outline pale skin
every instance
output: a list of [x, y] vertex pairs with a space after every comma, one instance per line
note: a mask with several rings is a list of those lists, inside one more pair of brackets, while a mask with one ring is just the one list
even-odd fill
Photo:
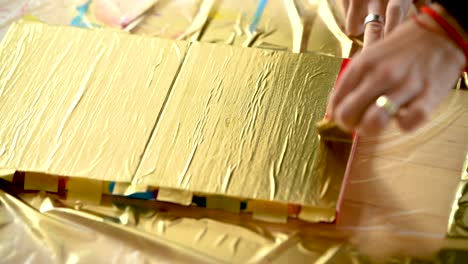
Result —
[[[345, 9], [347, 13], [347, 32], [351, 35], [358, 35], [364, 31], [365, 48], [360, 54], [354, 57], [338, 82], [330, 99], [328, 112], [333, 120], [345, 130], [356, 131], [362, 135], [373, 136], [379, 134], [389, 123], [394, 117], [403, 131], [410, 131], [422, 125], [429, 119], [431, 114], [452, 89], [466, 64], [466, 60], [461, 48], [448, 38], [442, 28], [430, 17], [424, 14], [419, 14], [417, 18], [432, 30], [428, 30], [420, 27], [412, 20], [407, 20], [401, 24], [412, 2], [407, 0], [343, 0]], [[376, 106], [375, 99], [382, 95], [387, 95], [400, 109], [395, 115], [391, 116], [383, 109]], [[363, 23], [365, 16], [369, 13], [386, 14], [384, 26], [376, 21], [367, 25], [365, 29]], [[450, 17], [440, 5], [432, 4], [433, 8], [445, 17], [466, 37], [464, 32], [454, 19]]]

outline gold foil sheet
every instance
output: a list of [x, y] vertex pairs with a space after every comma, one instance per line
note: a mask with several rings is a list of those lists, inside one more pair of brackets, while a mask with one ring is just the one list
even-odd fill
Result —
[[162, 4], [156, 4], [151, 11], [153, 15], [145, 16], [140, 24], [131, 31], [135, 33], [213, 43], [219, 43], [237, 46], [250, 47], [255, 47], [272, 50], [287, 50], [295, 52], [310, 52], [341, 57], [349, 57], [353, 43], [341, 30], [337, 22], [341, 14], [337, 10], [334, 1], [316, 0], [310, 1], [270, 0], [248, 1], [240, 5], [238, 1], [232, 0], [213, 0], [191, 1], [180, 0]]
[[[304, 31], [302, 41], [302, 50], [315, 53], [341, 57], [350, 57], [354, 42], [347, 36], [343, 32], [339, 24], [338, 25], [340, 16], [336, 6], [335, 1], [314, 0], [308, 1], [309, 5], [306, 10], [304, 22]], [[357, 46], [356, 42], [353, 46]]]
[[335, 82], [342, 60], [330, 57], [269, 51], [208, 44], [183, 42], [136, 36], [105, 30], [95, 31], [53, 26], [23, 21], [14, 25], [1, 45], [0, 93], [2, 126], [0, 130], [0, 167], [10, 169], [100, 180], [131, 183], [130, 187], [176, 188], [204, 195], [226, 195], [239, 198], [289, 203], [335, 210], [349, 153], [320, 141], [314, 124], [324, 116], [328, 95]]
[[[180, 217], [166, 209], [164, 211], [127, 202], [128, 206], [118, 203], [102, 205], [76, 204], [45, 193], [20, 193], [18, 198], [0, 191], [0, 213], [1, 217], [0, 236], [10, 243], [2, 243], [0, 252], [10, 252], [2, 259], [8, 262], [22, 262], [29, 258], [35, 262], [63, 263], [67, 262], [82, 263], [90, 262], [123, 263], [159, 263], [168, 261], [174, 263], [286, 263], [291, 260], [303, 262], [326, 263], [341, 263], [351, 261], [355, 263], [363, 263], [364, 258], [358, 254], [356, 250], [347, 243], [346, 237], [338, 235], [327, 235], [323, 232], [319, 232], [312, 236], [299, 235], [295, 232], [283, 231], [240, 219], [222, 221], [208, 217]], [[14, 230], [17, 239], [6, 239]], [[34, 243], [38, 239], [44, 243]], [[67, 241], [66, 246], [62, 246], [63, 241]]]
[[39, 196], [32, 200], [32, 205], [37, 204], [44, 213], [0, 190], [0, 238], [2, 242], [0, 246], [0, 255], [4, 263], [155, 263], [167, 262], [178, 263], [213, 263], [211, 259], [203, 255], [185, 248], [160, 236], [153, 236], [121, 227], [115, 223], [107, 222], [100, 216], [77, 212], [72, 209], [64, 208], [47, 213], [55, 208], [50, 199], [45, 201], [43, 197]]
[[[334, 207], [336, 199], [323, 200], [327, 193], [339, 185], [327, 189], [331, 176], [324, 175], [326, 148], [319, 139], [314, 124], [324, 116], [327, 98], [336, 78], [341, 60], [322, 57], [237, 48], [193, 43], [190, 47], [183, 65], [159, 120], [134, 180], [146, 185], [189, 189], [195, 192], [218, 194], [222, 193], [230, 196], [264, 200], [271, 200], [317, 206]], [[332, 191], [335, 197], [339, 193]]]
[[448, 226], [448, 236], [453, 237], [461, 237], [468, 238], [468, 155], [467, 153], [466, 158], [462, 168], [461, 179], [457, 189], [453, 203]]
[[[437, 226], [444, 225], [446, 218], [441, 218], [441, 221], [434, 221], [432, 213], [423, 215], [427, 206], [441, 208], [440, 202], [431, 203], [435, 200], [440, 201], [444, 204], [446, 199], [439, 199], [444, 192], [438, 193], [439, 189], [446, 190], [445, 181], [438, 181], [438, 179], [447, 178], [447, 175], [440, 175], [440, 169], [426, 169], [420, 165], [412, 165], [417, 162], [427, 164], [438, 164], [434, 166], [448, 167], [452, 166], [456, 175], [460, 168], [460, 163], [453, 167], [451, 163], [455, 164], [453, 155], [447, 152], [448, 146], [440, 144], [431, 144], [432, 147], [426, 147], [426, 143], [418, 146], [419, 151], [408, 151], [412, 157], [406, 159], [405, 164], [394, 161], [388, 162], [381, 161], [386, 157], [376, 159], [367, 157], [357, 159], [357, 164], [364, 164], [356, 167], [365, 167], [369, 169], [369, 163], [377, 163], [375, 170], [379, 175], [386, 176], [383, 171], [394, 171], [390, 178], [373, 178], [364, 171], [354, 173], [356, 176], [347, 190], [350, 194], [344, 204], [344, 210], [341, 214], [342, 218], [350, 218], [354, 221], [342, 221], [337, 225], [346, 228], [354, 228], [358, 231], [355, 237], [368, 236], [361, 240], [368, 244], [376, 245], [374, 249], [369, 251], [378, 254], [393, 247], [397, 244], [401, 244], [402, 252], [414, 251], [413, 247], [420, 247], [430, 240], [430, 233], [424, 233], [425, 239], [415, 240], [411, 243], [407, 243], [411, 235], [418, 236], [419, 232], [426, 232], [428, 228], [415, 228], [419, 226]], [[190, 9], [200, 1], [182, 1], [161, 1], [160, 10], [169, 10], [171, 11], [148, 14], [145, 18], [154, 18], [157, 23], [150, 23], [146, 24], [148, 32], [153, 32], [153, 34], [171, 38], [178, 37], [175, 31], [179, 32], [176, 25], [183, 30], [190, 23], [191, 15], [196, 12]], [[34, 5], [30, 5], [27, 10], [48, 23], [69, 24], [69, 20], [75, 13], [70, 13], [57, 7], [66, 2], [60, 1], [41, 1], [34, 0]], [[285, 254], [275, 255], [267, 260], [276, 263], [280, 260], [288, 263], [311, 262], [310, 256], [314, 256], [311, 251], [303, 251], [311, 247], [313, 243], [308, 244], [304, 242], [290, 247]], [[67, 246], [62, 248], [61, 255], [74, 256], [72, 260], [87, 253], [87, 258], [83, 258], [86, 263], [95, 261], [110, 262], [110, 259], [98, 258], [100, 251], [83, 250], [94, 246], [90, 243], [91, 239], [84, 241], [91, 246], [87, 247], [83, 246], [79, 247]], [[456, 248], [456, 250], [445, 250], [440, 253], [441, 259], [439, 263], [453, 263], [460, 259], [457, 255], [463, 255], [463, 249], [467, 247], [464, 238], [455, 240], [451, 239], [454, 243], [447, 243], [449, 247]], [[154, 255], [155, 248], [148, 251], [140, 250], [136, 247], [131, 247], [132, 251], [126, 250], [111, 260], [121, 261], [125, 260], [132, 261], [133, 257], [143, 259], [147, 251], [150, 255], [146, 255], [150, 260], [160, 259], [161, 255], [166, 256], [164, 250]], [[406, 240], [395, 238], [386, 233], [378, 233], [383, 224], [393, 227], [391, 234], [403, 232], [402, 229], [407, 231]], [[430, 184], [426, 181], [437, 182], [433, 185], [441, 185], [438, 189], [429, 188], [429, 195], [426, 188], [411, 189], [414, 182], [424, 182]], [[100, 233], [92, 238], [101, 239], [102, 243], [109, 243], [108, 238], [112, 239], [116, 231], [111, 230], [108, 234], [97, 229], [92, 231]], [[465, 134], [461, 133], [457, 133], [443, 137], [444, 142], [452, 142], [457, 139], [453, 147], [460, 144], [460, 140]], [[388, 263], [426, 263], [406, 257], [400, 257], [387, 260]], [[371, 203], [396, 206], [392, 211], [387, 211], [378, 206], [379, 210], [366, 204]], [[192, 214], [192, 209], [182, 208], [178, 211], [180, 216], [187, 216]], [[432, 161], [426, 157], [426, 153], [440, 153], [440, 149], [444, 151], [444, 155], [431, 155], [438, 158]], [[126, 218], [130, 224], [135, 217], [130, 214], [122, 214], [122, 223]], [[6, 241], [11, 241], [11, 228], [9, 224], [4, 231], [7, 236]], [[225, 223], [229, 222], [223, 213], [215, 212], [220, 217], [216, 220]], [[103, 250], [119, 252], [120, 246], [112, 243], [112, 247]], [[130, 239], [135, 243], [140, 243], [141, 236], [129, 238], [125, 237], [121, 239]], [[167, 261], [178, 262], [173, 258], [183, 253], [179, 252]], [[339, 1], [329, 1], [335, 3], [330, 4], [333, 13], [335, 6]], [[26, 258], [21, 252], [16, 251], [22, 260]], [[22, 1], [10, 1], [6, 4], [18, 4]], [[8, 247], [7, 252], [11, 252], [11, 248], [22, 249], [16, 245], [15, 247]], [[55, 247], [46, 250], [50, 256]], [[418, 176], [416, 181], [407, 181], [414, 176]], [[447, 133], [453, 132], [453, 128], [449, 126]], [[433, 252], [426, 248], [425, 252], [429, 255]], [[459, 121], [459, 125], [464, 126], [467, 122]], [[77, 238], [79, 245], [86, 245]], [[3, 23], [0, 31], [7, 28]], [[364, 203], [354, 202], [360, 198]], [[75, 226], [67, 223], [68, 229]], [[43, 242], [42, 237], [34, 240]], [[29, 244], [26, 237], [22, 242]], [[336, 17], [341, 24], [342, 17]], [[105, 207], [98, 207], [101, 213]], [[312, 227], [308, 226], [300, 229], [305, 230]], [[107, 208], [106, 212], [114, 210], [112, 208]], [[261, 232], [267, 237], [269, 232]], [[286, 40], [285, 46], [289, 44], [290, 40]], [[68, 237], [66, 241], [75, 241]], [[442, 140], [436, 136], [435, 141]], [[385, 140], [391, 144], [393, 140]], [[418, 220], [417, 214], [423, 220]], [[375, 197], [371, 201], [368, 197]], [[376, 232], [376, 236], [369, 235]], [[188, 262], [195, 262], [191, 258]], [[457, 263], [466, 263], [467, 261], [462, 261]], [[422, 160], [421, 153], [425, 154]], [[419, 137], [414, 139], [419, 142]], [[322, 48], [328, 48], [324, 44]], [[367, 153], [369, 148], [365, 146]], [[419, 177], [422, 173], [425, 177]], [[13, 253], [8, 256], [13, 257]], [[363, 189], [364, 185], [368, 187]], [[172, 19], [169, 17], [177, 17]]]
[[265, 49], [286, 50], [297, 52], [310, 52], [342, 57], [349, 57], [353, 41], [344, 35], [338, 24], [343, 24], [342, 14], [339, 10], [337, 1], [315, 0], [311, 1], [303, 0], [294, 1], [286, 0], [268, 0], [248, 1], [240, 5], [238, 1], [228, 0], [193, 0], [161, 1], [147, 0], [143, 1], [115, 0], [69, 1], [45, 0], [31, 1], [25, 0], [24, 3], [17, 1], [8, 4], [5, 8], [11, 17], [0, 17], [0, 37], [11, 23], [26, 14], [32, 14], [48, 24], [65, 25], [70, 25], [88, 28], [110, 27], [127, 30], [133, 33], [175, 39], [197, 40], [202, 42], [219, 43], [248, 47], [257, 47]]
[[[58, 27], [32, 22], [21, 22], [12, 26], [0, 47], [0, 95], [3, 124], [0, 128], [0, 167], [26, 171], [45, 172], [60, 175], [119, 181], [130, 181], [139, 165], [141, 156], [172, 82], [168, 76], [175, 76], [181, 63], [181, 55], [189, 44], [167, 40], [132, 36], [111, 31], [91, 31], [68, 27]], [[145, 52], [136, 47], [145, 47]]]
[[[445, 240], [445, 248], [431, 258], [421, 260], [408, 256], [388, 256], [375, 262], [357, 249], [353, 242], [349, 240], [349, 233], [332, 229], [330, 225], [325, 226], [303, 225], [291, 223], [286, 227], [249, 220], [240, 215], [212, 212], [195, 208], [189, 210], [173, 205], [162, 203], [158, 204], [106, 195], [100, 205], [95, 205], [64, 200], [58, 196], [44, 193], [16, 193], [16, 197], [0, 191], [1, 238], [9, 236], [12, 229], [16, 234], [16, 239], [5, 239], [6, 243], [2, 243], [0, 252], [10, 252], [1, 260], [21, 262], [29, 258], [36, 262], [64, 263], [68, 260], [77, 263], [101, 261], [108, 263], [133, 263], [137, 262], [158, 263], [167, 261], [174, 263], [312, 263], [322, 264], [343, 263], [390, 263], [394, 264], [421, 263], [464, 263], [452, 261], [463, 259], [465, 243], [455, 240]], [[67, 242], [65, 248], [61, 244], [65, 239]]]

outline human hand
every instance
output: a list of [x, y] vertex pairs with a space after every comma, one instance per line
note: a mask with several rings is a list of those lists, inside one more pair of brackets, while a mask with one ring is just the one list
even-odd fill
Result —
[[[419, 126], [430, 117], [430, 114], [454, 86], [466, 62], [464, 55], [461, 49], [447, 37], [439, 25], [428, 16], [423, 14], [418, 16], [419, 21], [433, 28], [436, 32], [429, 31], [418, 26], [414, 21], [410, 20], [404, 23], [385, 39], [369, 47], [353, 59], [341, 77], [330, 99], [328, 112], [333, 120], [344, 129], [351, 130], [357, 129], [358, 133], [368, 135], [376, 135], [388, 124], [392, 117], [396, 119], [400, 127], [404, 130], [412, 130]], [[378, 107], [375, 102], [378, 96], [386, 95], [398, 110], [393, 117], [384, 107]]]
[[[416, 1], [408, 0], [342, 0], [346, 18], [346, 33], [351, 36], [356, 36], [364, 34], [364, 48], [380, 39], [395, 29], [405, 18], [412, 3], [415, 2], [416, 6], [428, 4], [429, 0], [420, 0]], [[380, 22], [371, 22], [364, 26], [365, 17], [369, 14], [374, 14], [378, 15], [383, 19], [384, 23]]]

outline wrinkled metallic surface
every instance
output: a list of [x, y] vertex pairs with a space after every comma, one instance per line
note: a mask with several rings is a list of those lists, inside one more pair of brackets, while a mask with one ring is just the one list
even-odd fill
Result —
[[342, 16], [338, 1], [313, 0], [309, 1], [305, 0], [296, 1], [288, 0], [268, 0], [248, 1], [240, 6], [238, 1], [232, 0], [185, 0], [163, 1], [147, 0], [138, 2], [122, 0], [88, 0], [65, 1], [41, 0], [23, 0], [14, 2], [5, 3], [4, 8], [9, 12], [8, 17], [0, 18], [0, 37], [6, 32], [8, 25], [25, 14], [32, 14], [48, 24], [63, 25], [70, 25], [88, 28], [110, 27], [124, 29], [133, 33], [174, 39], [195, 40], [203, 42], [218, 43], [247, 47], [255, 47], [272, 50], [287, 50], [295, 52], [308, 52], [341, 57], [349, 57], [353, 43], [341, 30]]
[[[346, 237], [319, 232], [305, 240], [295, 232], [286, 232], [272, 226], [268, 228], [259, 222], [238, 220], [234, 222], [237, 217], [226, 217], [224, 221], [201, 217], [177, 217], [177, 209], [168, 209], [174, 212], [135, 205], [121, 205], [123, 201], [99, 205], [89, 205], [78, 203], [70, 203], [55, 196], [44, 193], [20, 193], [21, 200], [1, 191], [0, 196], [0, 216], [1, 221], [0, 236], [4, 241], [14, 232], [16, 238], [10, 243], [1, 243], [0, 252], [6, 262], [24, 262], [28, 263], [47, 262], [63, 263], [68, 262], [81, 263], [101, 261], [112, 263], [133, 263], [137, 262], [158, 263], [162, 261], [206, 263], [233, 262], [238, 263], [274, 261], [274, 263], [283, 263], [287, 261], [317, 261], [317, 263], [335, 263], [339, 260], [354, 260], [361, 264], [360, 257], [353, 248], [345, 245]], [[23, 252], [36, 252], [29, 256]]]
[[468, 153], [465, 162], [463, 166], [459, 185], [455, 196], [449, 221], [448, 236], [453, 237], [462, 237], [468, 238]]
[[336, 79], [343, 60], [326, 56], [269, 51], [194, 42], [182, 42], [137, 36], [105, 30], [86, 30], [69, 27], [50, 26], [35, 22], [22, 21], [12, 26], [2, 43], [0, 61], [3, 66], [0, 70], [0, 121], [5, 125], [0, 128], [0, 164], [2, 168], [64, 176], [89, 178], [95, 180], [125, 182], [137, 185], [181, 189], [195, 193], [223, 195], [247, 199], [281, 202], [335, 210], [348, 157], [334, 162], [332, 150], [318, 138], [315, 123], [325, 115], [327, 99]]
[[[457, 113], [467, 113], [461, 108], [452, 108], [436, 119], [436, 126], [428, 126], [431, 136], [423, 139], [411, 135], [407, 141], [393, 132], [385, 138], [386, 144], [378, 146], [377, 153], [372, 153], [372, 142], [363, 142], [358, 152], [358, 161], [354, 167], [357, 172], [351, 178], [342, 214], [336, 226], [340, 231], [354, 231], [352, 243], [358, 245], [367, 253], [380, 256], [387, 256], [384, 252], [414, 252], [420, 249], [427, 255], [438, 250], [431, 244], [440, 242], [439, 234], [443, 235], [446, 216], [441, 210], [449, 201], [458, 181], [460, 164], [450, 153], [450, 148], [455, 153], [466, 153], [466, 141], [462, 127], [466, 125], [467, 116], [440, 121]], [[89, 221], [82, 220], [82, 216], [71, 216], [85, 227], [70, 224], [68, 215], [78, 213], [80, 206], [73, 206], [74, 210], [59, 214], [58, 221], [66, 224], [56, 228], [37, 229], [37, 220], [42, 217], [49, 217], [46, 212], [35, 217], [37, 211], [27, 210], [25, 214], [2, 195], [2, 204], [0, 216], [1, 223], [14, 222], [14, 227], [10, 224], [0, 226], [1, 241], [10, 241], [1, 244], [0, 259], [7, 255], [10, 262], [50, 262], [63, 263], [69, 259], [71, 263], [108, 262], [120, 263], [151, 262], [208, 262], [214, 259], [201, 257], [197, 250], [189, 252], [190, 258], [181, 257], [188, 248], [177, 247], [177, 254], [165, 255], [172, 242], [165, 241], [162, 247], [149, 243], [143, 247], [145, 234], [155, 240], [154, 233], [140, 233], [134, 236], [121, 235], [120, 228], [110, 224], [91, 225]], [[283, 263], [311, 262], [316, 259], [318, 252], [313, 250], [324, 242], [316, 243], [313, 236], [328, 228], [321, 225], [300, 225], [296, 229], [292, 220], [287, 227], [260, 222], [241, 216], [217, 212], [209, 214], [206, 210], [196, 213], [197, 208], [176, 207], [172, 208], [150, 206], [151, 215], [162, 211], [166, 219], [184, 218], [186, 223], [194, 219], [208, 218], [225, 224], [226, 229], [232, 226], [255, 226], [256, 233], [268, 239], [276, 231], [284, 235], [278, 241], [278, 247], [266, 258], [264, 262]], [[160, 1], [147, 13], [136, 27], [130, 28], [131, 32], [176, 39], [192, 24], [201, 4], [209, 1], [195, 1], [175, 0], [171, 1]], [[24, 0], [13, 1], [0, 0], [0, 37], [5, 32], [9, 24], [25, 14], [31, 14], [50, 24], [69, 25], [78, 14], [76, 8], [88, 1]], [[251, 45], [269, 49], [293, 49], [291, 22], [275, 27], [276, 31]], [[119, 226], [129, 226], [137, 220], [124, 205], [118, 210], [103, 199], [97, 213], [84, 204], [93, 219], [97, 216], [110, 215], [118, 219]], [[467, 263], [461, 259], [467, 246], [466, 239], [449, 239], [445, 244], [449, 248], [438, 253], [442, 263]], [[331, 45], [318, 40], [308, 51], [324, 53], [337, 56], [345, 56], [349, 46], [348, 41]], [[112, 13], [107, 20], [91, 8], [85, 17], [94, 22], [86, 25], [90, 27], [110, 25], [121, 17], [122, 11]], [[222, 29], [212, 34], [217, 29], [212, 27], [202, 35], [201, 41], [226, 42], [225, 38], [216, 40], [217, 36], [227, 36]], [[17, 203], [23, 206], [30, 204], [39, 209], [45, 195], [31, 194]], [[268, 31], [276, 18], [285, 19], [282, 12], [277, 18], [263, 11], [263, 16], [273, 18], [259, 21], [258, 31]], [[387, 171], [384, 178], [359, 173], [360, 168]], [[300, 232], [289, 241], [299, 238], [302, 242], [297, 244], [283, 243], [292, 229]], [[389, 258], [388, 263], [419, 263], [408, 257]], [[332, 14], [343, 24], [335, 1], [329, 1]], [[271, 10], [285, 2], [269, 0], [264, 10]], [[115, 5], [112, 0], [92, 0], [91, 7], [98, 3]], [[319, 31], [330, 31], [337, 36], [343, 34], [328, 25], [329, 29], [315, 28]], [[231, 18], [225, 15], [227, 21], [236, 21], [240, 12], [233, 11]], [[346, 241], [346, 232], [337, 241], [332, 239], [331, 243], [336, 245]], [[458, 178], [449, 185], [447, 172], [452, 173]], [[0, 171], [1, 175], [11, 180], [11, 171]], [[456, 125], [446, 131], [438, 126], [448, 127], [450, 122]], [[416, 190], [410, 188], [423, 182], [424, 187]], [[250, 6], [241, 7], [249, 10], [258, 6], [258, 2]], [[332, 234], [324, 233], [325, 240], [333, 238]], [[400, 150], [392, 153], [392, 148], [407, 146]], [[57, 240], [61, 232], [69, 235]], [[234, 23], [230, 22], [226, 27], [230, 31]], [[417, 144], [422, 151], [412, 151]], [[463, 232], [458, 232], [458, 237], [464, 237]], [[233, 44], [242, 45], [245, 41], [240, 41]], [[126, 200], [120, 204], [133, 204]], [[87, 229], [86, 236], [79, 235]], [[441, 229], [439, 233], [433, 233], [435, 229]], [[237, 40], [244, 40], [235, 34]], [[225, 5], [226, 1], [216, 1]], [[223, 7], [218, 12], [223, 15]], [[460, 105], [468, 105], [467, 100]], [[431, 163], [431, 168], [423, 167]], [[46, 234], [58, 230], [55, 234]]]

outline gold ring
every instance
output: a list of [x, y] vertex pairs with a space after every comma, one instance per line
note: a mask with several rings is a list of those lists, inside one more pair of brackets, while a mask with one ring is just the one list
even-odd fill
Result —
[[392, 116], [397, 112], [399, 107], [385, 95], [381, 95], [383, 96], [379, 96], [375, 102], [376, 106], [386, 111], [388, 115]]

